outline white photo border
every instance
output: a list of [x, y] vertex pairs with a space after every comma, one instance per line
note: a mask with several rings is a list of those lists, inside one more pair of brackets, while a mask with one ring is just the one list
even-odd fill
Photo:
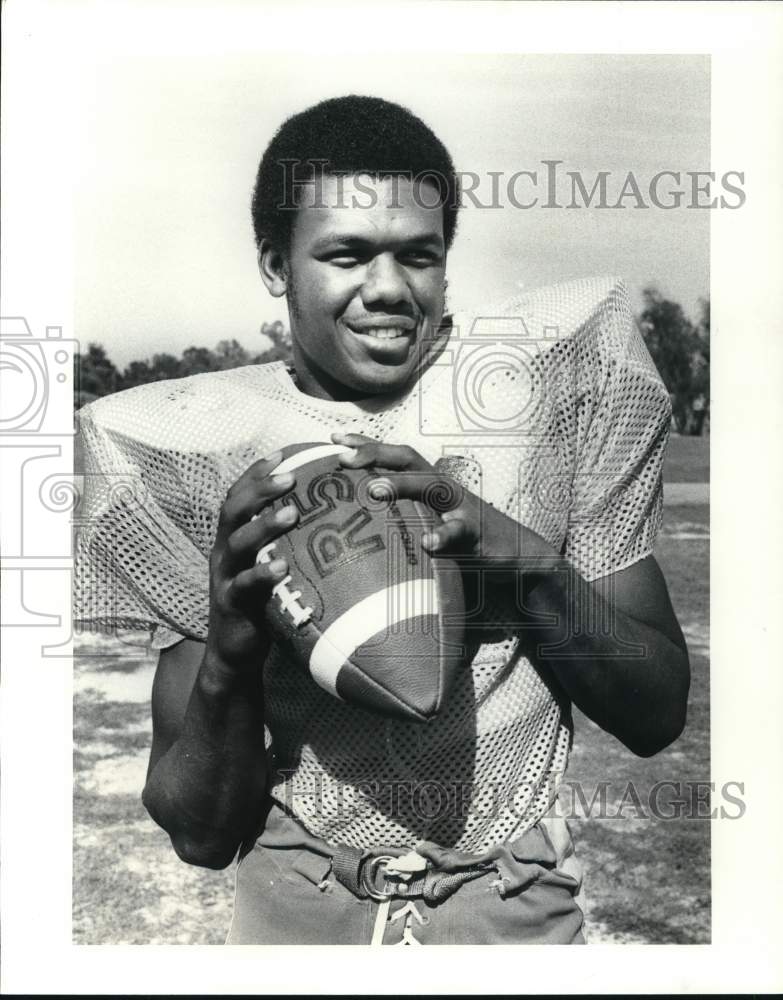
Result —
[[[3, 315], [25, 315], [36, 334], [55, 325], [64, 344], [73, 338], [73, 229], [69, 196], [80, 120], [72, 104], [73, 80], [91, 54], [121, 43], [160, 52], [178, 47], [207, 54], [215, 46], [278, 50], [285, 39], [293, 58], [331, 45], [334, 51], [690, 53], [712, 56], [712, 170], [744, 170], [747, 201], [741, 211], [713, 213], [711, 254], [712, 316], [712, 781], [743, 780], [747, 810], [740, 822], [715, 822], [712, 829], [712, 945], [691, 946], [590, 946], [553, 954], [500, 946], [477, 960], [466, 947], [409, 952], [391, 968], [363, 948], [343, 951], [245, 947], [77, 946], [71, 943], [72, 684], [68, 646], [41, 655], [43, 629], [6, 622], [3, 637], [2, 712], [2, 989], [10, 993], [400, 993], [612, 993], [772, 991], [783, 986], [779, 945], [783, 856], [777, 842], [783, 818], [779, 797], [782, 628], [780, 431], [783, 427], [783, 347], [778, 286], [783, 272], [783, 7], [779, 4], [663, 3], [426, 3], [329, 5], [195, 2], [70, 2], [10, 0], [5, 5], [3, 116]], [[22, 606], [68, 619], [70, 528], [63, 519], [63, 565], [45, 565], [25, 580]], [[45, 445], [70, 469], [72, 441], [70, 383], [48, 402], [57, 419], [36, 437], [33, 451]], [[18, 485], [12, 479], [29, 442], [2, 449], [3, 510], [16, 509]], [[9, 601], [20, 580], [13, 539], [4, 539], [3, 588]]]

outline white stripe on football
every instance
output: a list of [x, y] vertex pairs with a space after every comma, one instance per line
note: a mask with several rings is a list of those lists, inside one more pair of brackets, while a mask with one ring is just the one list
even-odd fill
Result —
[[433, 579], [416, 579], [377, 591], [352, 606], [322, 633], [310, 656], [309, 667], [315, 681], [330, 694], [338, 697], [337, 680], [340, 670], [347, 667], [358, 649], [376, 635], [409, 619], [430, 614], [438, 615], [437, 591]]

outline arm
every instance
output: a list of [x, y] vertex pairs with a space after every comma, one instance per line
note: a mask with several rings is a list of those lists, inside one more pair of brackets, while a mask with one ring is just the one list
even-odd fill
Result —
[[169, 833], [176, 852], [186, 862], [213, 868], [227, 867], [243, 841], [257, 831], [263, 814], [266, 777], [261, 671], [270, 645], [263, 622], [263, 609], [274, 585], [285, 576], [288, 567], [281, 559], [265, 565], [255, 565], [257, 550], [294, 525], [297, 516], [289, 506], [283, 516], [268, 509], [272, 500], [290, 488], [294, 478], [269, 476], [280, 456], [253, 465], [230, 490], [222, 509], [216, 540], [211, 556], [209, 637], [206, 644], [186, 640], [161, 654], [153, 687], [153, 743], [143, 801], [152, 818]]
[[[444, 523], [423, 542], [432, 554], [460, 559], [468, 566], [491, 569], [485, 576], [488, 586], [502, 587], [522, 595], [519, 605], [520, 627], [526, 654], [552, 674], [569, 698], [587, 715], [640, 756], [651, 756], [676, 739], [684, 727], [689, 679], [689, 664], [685, 645], [669, 599], [665, 581], [653, 557], [590, 584], [543, 538], [480, 500], [449, 477], [438, 473], [411, 448], [378, 444], [351, 434], [338, 440], [357, 449], [357, 455], [340, 459], [354, 467], [376, 466], [392, 470], [375, 483], [383, 492], [426, 502], [428, 497], [451, 495], [454, 503], [442, 515]], [[590, 627], [597, 620], [610, 626], [600, 630]]]
[[[526, 607], [549, 623], [536, 625], [526, 637], [530, 658], [550, 669], [567, 695], [586, 715], [639, 756], [652, 756], [674, 741], [684, 729], [690, 677], [688, 654], [659, 566], [650, 556], [623, 570], [589, 584], [570, 567], [564, 572], [535, 573], [526, 594]], [[600, 631], [590, 624], [598, 620], [605, 626]]]
[[211, 661], [204, 644], [186, 640], [160, 655], [152, 694], [153, 742], [143, 802], [153, 819], [169, 833], [176, 852], [183, 861], [212, 868], [224, 868], [230, 863], [242, 841], [253, 833], [261, 819], [266, 781], [263, 712], [260, 683], [225, 686], [213, 682], [216, 664]]
[[[590, 718], [639, 756], [652, 756], [673, 742], [684, 729], [690, 678], [689, 662], [685, 643], [670, 600], [666, 583], [655, 559], [651, 555], [609, 576], [588, 583], [545, 539], [463, 490], [460, 508], [445, 514], [446, 522], [438, 531], [437, 552], [470, 552], [482, 565], [501, 568], [487, 575], [489, 584], [517, 588], [523, 647], [529, 658], [552, 673], [568, 697]], [[509, 553], [521, 553], [523, 558], [508, 558]]]

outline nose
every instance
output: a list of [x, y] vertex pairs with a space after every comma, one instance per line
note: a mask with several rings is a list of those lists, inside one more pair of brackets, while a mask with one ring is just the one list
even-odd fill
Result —
[[392, 254], [380, 254], [372, 259], [367, 268], [366, 277], [361, 290], [361, 295], [364, 306], [369, 309], [373, 306], [388, 306], [408, 301], [409, 296], [407, 283], [404, 270]]

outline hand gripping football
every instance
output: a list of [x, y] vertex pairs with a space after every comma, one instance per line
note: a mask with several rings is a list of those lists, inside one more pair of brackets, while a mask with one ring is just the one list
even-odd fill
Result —
[[279, 556], [287, 560], [290, 574], [274, 588], [265, 613], [273, 634], [308, 668], [315, 682], [334, 696], [354, 705], [404, 720], [427, 721], [441, 710], [463, 658], [464, 602], [460, 570], [452, 560], [431, 557], [421, 545], [421, 535], [435, 527], [439, 517], [422, 503], [405, 499], [379, 501], [368, 496], [367, 483], [380, 474], [375, 470], [342, 468], [337, 456], [350, 449], [332, 444], [313, 443], [286, 447], [274, 474], [290, 471], [296, 475], [296, 486], [274, 504], [294, 504], [301, 514], [297, 526], [259, 551], [258, 560], [266, 563]]

